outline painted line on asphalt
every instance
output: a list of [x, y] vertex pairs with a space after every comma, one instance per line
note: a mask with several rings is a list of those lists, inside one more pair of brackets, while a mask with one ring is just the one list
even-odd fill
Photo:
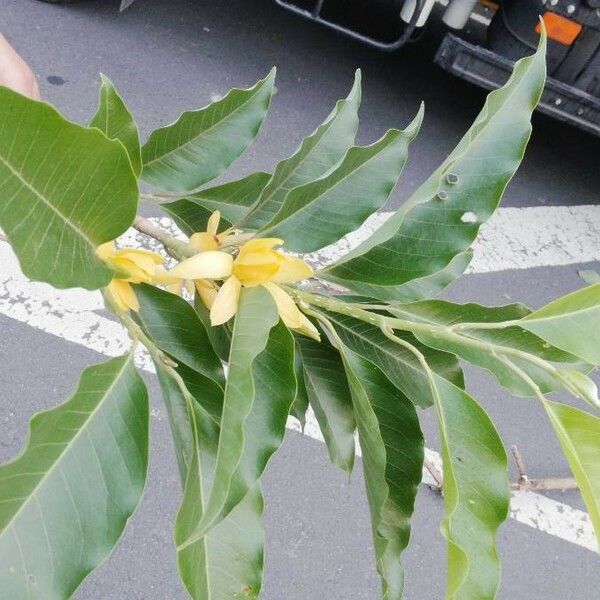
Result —
[[[481, 228], [474, 246], [474, 257], [466, 273], [487, 273], [512, 269], [525, 269], [548, 266], [556, 266], [600, 261], [600, 205], [582, 205], [577, 206], [529, 207], [522, 208], [514, 207], [500, 208]], [[356, 246], [394, 213], [385, 212], [371, 216], [360, 229], [350, 234], [339, 242], [310, 255], [320, 267], [343, 256]]]
[[[503, 208], [483, 227], [475, 249], [475, 258], [469, 272], [480, 273], [504, 270], [571, 264], [600, 260], [600, 207], [581, 206], [577, 207]], [[17, 260], [7, 243], [1, 242], [0, 247], [0, 313], [37, 329], [108, 356], [117, 356], [126, 352], [130, 344], [126, 333], [118, 322], [106, 316], [100, 294], [83, 290], [57, 290], [46, 284], [28, 281], [22, 274]], [[511, 517], [519, 522], [541, 531], [590, 550], [598, 550], [592, 525], [587, 513], [534, 492], [512, 491]], [[353, 234], [337, 245], [319, 253], [319, 263], [328, 262], [345, 253], [388, 215], [383, 214], [371, 219], [360, 232]], [[131, 230], [122, 239], [126, 245], [156, 248], [156, 244]], [[304, 434], [323, 442], [314, 415], [310, 415]], [[150, 372], [155, 371], [147, 354], [141, 350], [136, 357], [137, 365]], [[427, 458], [441, 470], [441, 458], [437, 452], [427, 449]], [[178, 233], [169, 219], [161, 218], [159, 224]], [[299, 430], [298, 422], [290, 418], [288, 425], [291, 429]], [[423, 483], [434, 483], [429, 473], [424, 471]]]

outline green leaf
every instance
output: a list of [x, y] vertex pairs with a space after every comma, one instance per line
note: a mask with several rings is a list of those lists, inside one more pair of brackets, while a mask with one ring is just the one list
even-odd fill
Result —
[[[179, 573], [186, 588], [194, 600], [221, 600], [237, 598], [256, 598], [261, 586], [264, 546], [264, 535], [262, 522], [263, 502], [260, 489], [256, 486], [230, 514], [203, 538], [177, 553]], [[175, 542], [179, 545], [187, 539], [200, 520], [208, 499], [208, 491], [212, 487], [219, 435], [219, 426], [202, 407], [203, 378], [190, 370], [187, 382], [188, 388], [194, 397], [188, 402], [176, 382], [158, 369], [158, 374], [170, 418], [179, 463], [183, 468], [184, 493], [175, 524]]]
[[375, 365], [341, 345], [340, 349], [352, 395], [362, 454], [364, 475], [370, 509], [377, 568], [382, 578], [383, 600], [401, 600], [404, 586], [404, 571], [401, 561], [401, 553], [407, 547], [410, 536], [410, 520], [413, 513], [418, 486], [421, 481], [424, 456], [424, 442], [414, 405], [398, 391]]
[[[411, 351], [388, 339], [379, 328], [363, 321], [335, 313], [323, 311], [331, 322], [344, 345], [353, 351], [376, 365], [400, 391], [419, 407], [426, 408], [434, 405], [427, 373]], [[407, 334], [401, 337], [415, 346], [425, 355], [432, 369], [458, 386], [464, 387], [464, 377], [455, 356], [422, 346], [411, 336]]]
[[128, 153], [134, 173], [138, 178], [141, 172], [141, 149], [137, 125], [130, 111], [110, 80], [105, 75], [101, 73], [101, 84], [98, 110], [89, 125], [100, 129], [109, 139], [121, 141]]
[[297, 340], [302, 360], [305, 384], [309, 402], [313, 410], [329, 452], [331, 462], [348, 473], [352, 472], [356, 453], [354, 435], [356, 424], [350, 391], [346, 379], [339, 374], [343, 372], [343, 364], [338, 352], [329, 344], [324, 341], [318, 343], [307, 338], [298, 338]]
[[299, 342], [296, 342], [294, 369], [297, 383], [296, 394], [289, 413], [300, 422], [302, 429], [304, 429], [306, 422], [306, 414], [309, 407], [309, 400], [305, 382], [303, 363]]
[[346, 99], [338, 101], [335, 108], [325, 121], [311, 135], [304, 139], [300, 147], [294, 155], [280, 162], [249, 216], [241, 223], [245, 229], [259, 229], [275, 217], [282, 205], [289, 191], [321, 177], [341, 160], [346, 152], [353, 145], [358, 126], [358, 110], [361, 100], [361, 72], [357, 69], [353, 87]]
[[194, 300], [194, 308], [199, 318], [204, 325], [213, 348], [221, 361], [226, 362], [229, 357], [231, 341], [231, 327], [229, 323], [218, 326], [213, 326], [210, 321], [210, 311], [196, 294]]
[[600, 419], [581, 410], [562, 404], [549, 401], [544, 401], [544, 407], [561, 445], [564, 454], [574, 475], [589, 513], [597, 538], [600, 539]]
[[141, 177], [149, 183], [165, 190], [182, 192], [194, 189], [223, 173], [230, 165], [254, 140], [266, 115], [272, 95], [276, 69], [272, 69], [268, 76], [249, 89], [233, 89], [223, 98], [200, 110], [184, 112], [176, 122], [153, 132], [142, 149], [143, 172]]
[[212, 348], [205, 324], [200, 320], [193, 307], [185, 300], [179, 296], [150, 285], [142, 284], [135, 287], [141, 310], [135, 315], [143, 329], [160, 349], [171, 356], [177, 363], [181, 363], [205, 376], [222, 389], [225, 385], [225, 378], [222, 363]]
[[509, 491], [506, 453], [495, 427], [482, 407], [464, 391], [433, 372], [432, 379], [441, 440], [444, 474], [444, 502], [446, 516], [442, 524], [442, 531], [448, 542], [448, 583], [447, 598], [454, 600], [491, 600], [496, 597], [500, 581], [500, 563], [496, 547], [497, 529], [508, 516], [509, 502]]
[[[267, 290], [260, 286], [253, 288], [243, 288], [233, 330], [229, 363], [229, 371], [226, 385], [214, 481], [202, 518], [194, 529], [194, 534], [178, 549], [183, 550], [200, 539], [226, 515], [254, 484], [283, 437], [286, 419], [295, 394], [293, 339], [287, 330], [283, 328], [291, 349], [288, 354], [281, 346], [286, 344], [277, 338], [269, 348], [270, 334], [279, 319], [275, 304]], [[279, 402], [283, 399], [288, 404], [284, 408], [267, 405], [272, 401]], [[274, 328], [275, 335], [281, 335], [281, 328]], [[254, 369], [260, 369], [262, 374], [257, 374]], [[286, 358], [290, 365], [284, 366]], [[272, 412], [265, 416], [264, 410]], [[262, 384], [267, 381], [267, 390]]]
[[291, 190], [287, 195], [279, 211], [271, 221], [261, 229], [261, 236], [282, 237], [290, 249], [299, 252], [311, 252], [335, 242], [348, 233], [357, 229], [373, 213], [384, 205], [397, 182], [408, 156], [408, 146], [418, 133], [423, 115], [423, 107], [405, 131], [389, 130], [380, 140], [369, 146], [351, 148], [337, 168], [321, 178]]
[[396, 213], [368, 239], [348, 254], [322, 272], [323, 277], [346, 287], [357, 293], [392, 300], [396, 299], [395, 288], [410, 281], [426, 277], [445, 269], [457, 255], [464, 253], [474, 241], [481, 226], [495, 211], [507, 185], [520, 164], [531, 130], [530, 118], [542, 92], [545, 79], [545, 36], [535, 55], [520, 60], [515, 66], [512, 76], [504, 87], [490, 94], [483, 109], [470, 129], [447, 159]]
[[525, 329], [532, 332], [556, 347], [580, 357], [594, 365], [600, 365], [600, 344], [598, 338], [598, 325], [600, 321], [600, 283], [579, 290], [556, 300], [526, 316], [519, 324]]
[[[358, 285], [352, 284], [352, 288], [372, 299], [380, 299], [390, 302], [408, 302], [435, 297], [464, 273], [472, 258], [473, 254], [472, 250], [467, 250], [466, 252], [459, 254], [443, 269], [425, 277], [417, 278], [398, 285], [382, 286], [372, 283], [362, 283]], [[340, 285], [346, 286], [348, 282], [339, 280]], [[335, 281], [330, 276], [325, 277], [330, 280]]]
[[31, 420], [29, 437], [24, 452], [13, 462], [0, 467], [0, 587], [4, 598], [69, 598], [82, 581], [112, 550], [141, 497], [145, 483], [148, 457], [149, 406], [146, 389], [133, 364], [133, 359], [131, 355], [85, 369], [75, 393], [66, 403], [54, 409], [36, 414]]
[[600, 283], [600, 274], [593, 270], [580, 270], [578, 273], [584, 282], [589, 285], [593, 285], [599, 283]]
[[[495, 307], [488, 307], [472, 303], [458, 304], [440, 300], [427, 300], [392, 307], [389, 312], [401, 318], [423, 324], [423, 332], [415, 332], [416, 337], [427, 346], [457, 355], [471, 363], [486, 369], [496, 376], [500, 383], [516, 395], [529, 396], [533, 394], [531, 386], [505, 364], [506, 358], [523, 371], [546, 393], [563, 387], [563, 383], [541, 366], [538, 358], [561, 367], [589, 370], [589, 366], [573, 355], [551, 346], [535, 335], [516, 325], [500, 329], [451, 329], [461, 323], [499, 323], [518, 320], [531, 313], [524, 305], [517, 304]], [[428, 325], [434, 325], [434, 330], [428, 329]]]
[[132, 224], [137, 208], [138, 188], [127, 154], [120, 142], [108, 140], [99, 130], [85, 128], [67, 121], [53, 108], [47, 104], [30, 100], [6, 88], [0, 87], [0, 204], [0, 225], [19, 259], [22, 271], [28, 278], [49, 283], [58, 288], [78, 287], [96, 289], [107, 285], [112, 277], [111, 271], [96, 254], [96, 247], [121, 235]]
[[271, 176], [267, 173], [256, 172], [240, 180], [230, 182], [211, 188], [204, 189], [187, 197], [161, 206], [174, 220], [186, 235], [206, 230], [208, 219], [214, 210], [219, 210], [222, 218], [221, 230], [225, 229], [241, 219], [248, 212], [249, 208], [257, 199]]
[[256, 359], [252, 367], [252, 376], [255, 388], [251, 411], [245, 421], [243, 431], [244, 448], [232, 481], [223, 514], [228, 514], [256, 484], [262, 475], [269, 459], [278, 449], [284, 438], [287, 420], [296, 392], [296, 381], [294, 369], [295, 359], [295, 348], [293, 335], [281, 321], [271, 329], [266, 347]]

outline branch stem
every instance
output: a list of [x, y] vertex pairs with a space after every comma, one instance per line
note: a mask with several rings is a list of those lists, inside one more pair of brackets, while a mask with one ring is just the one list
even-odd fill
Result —
[[160, 242], [164, 246], [168, 253], [179, 260], [193, 256], [198, 252], [195, 249], [185, 242], [170, 235], [147, 219], [139, 216], [137, 216], [133, 224], [133, 228], [142, 233]]

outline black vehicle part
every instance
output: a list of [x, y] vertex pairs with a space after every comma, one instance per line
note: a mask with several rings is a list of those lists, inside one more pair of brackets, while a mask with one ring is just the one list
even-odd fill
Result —
[[400, 48], [410, 41], [421, 13], [425, 4], [425, 0], [419, 0], [409, 23], [405, 24], [400, 18], [400, 11], [405, 0], [276, 0], [277, 4], [288, 10], [383, 51], [393, 51]]
[[600, 5], [600, 0], [569, 0], [568, 4], [564, 2], [551, 5], [540, 0], [505, 0], [495, 15], [488, 29], [487, 48], [496, 53], [514, 61], [532, 52], [537, 46], [539, 38], [536, 28], [540, 14], [551, 12], [574, 21], [582, 25], [582, 31], [572, 45], [568, 45], [549, 39], [547, 57], [548, 74], [556, 80], [575, 87], [596, 97], [600, 97], [600, 14], [592, 7], [596, 4]]
[[[436, 54], [435, 61], [440, 66], [454, 75], [488, 89], [494, 89], [503, 85], [509, 78], [514, 62], [487, 49], [469, 43], [451, 34], [447, 34]], [[600, 136], [600, 99], [582, 90], [549, 77], [538, 108], [542, 112], [596, 135]]]

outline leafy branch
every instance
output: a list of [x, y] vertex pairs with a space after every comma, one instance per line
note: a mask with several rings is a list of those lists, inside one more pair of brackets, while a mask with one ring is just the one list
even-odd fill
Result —
[[[521, 161], [531, 130], [530, 117], [544, 87], [544, 34], [537, 53], [518, 62], [506, 86], [489, 94], [481, 113], [450, 155], [386, 223], [340, 260], [316, 272], [300, 253], [321, 249], [354, 230], [386, 203], [402, 172], [422, 122], [423, 106], [404, 130], [390, 130], [370, 146], [355, 146], [362, 79], [358, 71], [350, 92], [293, 154], [266, 171], [211, 186], [257, 137], [272, 98], [275, 70], [248, 89], [235, 89], [221, 99], [153, 132], [143, 145], [132, 113], [107, 77], [102, 78], [98, 110], [87, 127], [68, 122], [53, 108], [0, 87], [0, 224], [27, 277], [61, 288], [80, 287], [98, 291], [134, 341], [131, 353], [85, 370], [75, 394], [63, 405], [33, 417], [24, 454], [0, 468], [0, 585], [9, 598], [67, 598], [113, 548], [139, 501], [145, 482], [149, 442], [147, 391], [133, 364], [133, 350], [142, 343], [154, 362], [172, 434], [182, 489], [174, 530], [178, 569], [185, 589], [194, 600], [259, 598], [264, 558], [262, 475], [283, 441], [288, 415], [303, 421], [312, 408], [332, 462], [349, 473], [354, 469], [357, 433], [372, 527], [373, 547], [384, 600], [401, 600], [405, 576], [401, 558], [409, 543], [417, 490], [425, 466], [441, 487], [442, 474], [426, 460], [418, 409], [434, 409], [440, 431], [445, 515], [440, 527], [448, 546], [448, 599], [494, 599], [501, 579], [496, 534], [508, 514], [510, 489], [552, 489], [573, 484], [570, 480], [530, 480], [516, 450], [520, 481], [509, 484], [507, 453], [490, 417], [466, 389], [463, 361], [488, 371], [513, 395], [536, 398], [553, 427], [589, 511], [596, 532], [600, 534], [600, 398], [590, 374], [599, 364], [600, 284], [596, 282], [533, 311], [518, 303], [492, 307], [448, 302], [435, 297], [465, 271], [480, 227], [493, 213]], [[173, 220], [187, 239], [181, 239], [137, 214], [139, 200], [152, 202]], [[131, 227], [158, 242], [174, 261], [144, 249], [122, 247], [117, 238]], [[547, 399], [547, 394], [563, 389], [587, 403], [592, 413]], [[140, 193], [140, 179], [152, 188]]]

